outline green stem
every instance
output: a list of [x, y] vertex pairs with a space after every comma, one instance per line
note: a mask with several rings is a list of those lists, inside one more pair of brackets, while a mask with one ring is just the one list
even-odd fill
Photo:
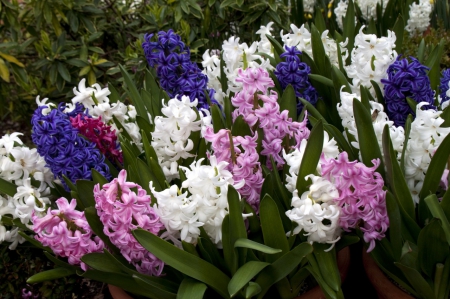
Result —
[[236, 156], [235, 152], [234, 147], [233, 137], [230, 130], [228, 130], [229, 139], [230, 141], [230, 145], [231, 159], [233, 164], [236, 164]]
[[442, 276], [444, 268], [444, 265], [441, 263], [437, 263], [436, 266], [436, 268], [434, 280], [434, 292], [437, 298], [439, 299], [438, 296], [440, 287], [442, 280]]

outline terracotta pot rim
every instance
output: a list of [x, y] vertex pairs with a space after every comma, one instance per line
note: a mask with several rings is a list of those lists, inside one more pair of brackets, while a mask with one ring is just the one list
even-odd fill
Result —
[[108, 283], [108, 288], [110, 293], [113, 298], [114, 299], [133, 299], [133, 297], [132, 297], [122, 289], [116, 286], [109, 284]]
[[368, 278], [372, 285], [375, 289], [380, 299], [390, 298], [403, 299], [415, 299], [413, 297], [402, 290], [397, 286], [389, 280], [389, 279], [382, 270], [378, 267], [377, 263], [373, 260], [369, 253], [368, 254], [364, 248], [362, 254], [363, 265]]

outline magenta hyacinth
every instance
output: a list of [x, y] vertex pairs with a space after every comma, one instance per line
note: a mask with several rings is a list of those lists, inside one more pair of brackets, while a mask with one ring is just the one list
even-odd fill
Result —
[[[261, 68], [249, 68], [244, 71], [240, 70], [236, 82], [243, 82], [243, 90], [237, 93], [231, 100], [232, 104], [236, 107], [232, 115], [234, 121], [240, 114], [253, 130], [256, 130], [256, 126], [263, 130], [264, 137], [262, 143], [263, 150], [261, 154], [267, 157], [272, 156], [279, 168], [285, 163], [282, 157], [283, 142], [288, 138], [294, 138], [296, 142], [295, 147], [299, 147], [302, 139], [308, 138], [310, 132], [307, 126], [307, 122], [306, 117], [303, 122], [297, 122], [288, 117], [288, 110], [281, 111], [278, 102], [278, 94], [273, 90], [269, 90], [274, 84], [267, 71]], [[269, 158], [267, 160], [267, 167], [272, 168]]]
[[57, 256], [63, 257], [67, 257], [69, 264], [76, 265], [81, 265], [82, 270], [87, 270], [86, 264], [82, 263], [80, 258], [86, 254], [96, 252], [102, 252], [105, 246], [102, 240], [97, 236], [93, 235], [90, 227], [85, 217], [84, 212], [76, 211], [76, 200], [72, 198], [70, 205], [67, 199], [62, 197], [55, 201], [59, 209], [51, 210], [50, 207], [47, 211], [47, 215], [41, 218], [33, 215], [32, 219], [33, 225], [33, 229], [36, 234], [35, 238], [45, 246], [50, 247]]
[[356, 227], [362, 219], [361, 229], [364, 233], [364, 241], [369, 244], [368, 253], [375, 247], [375, 240], [380, 240], [385, 237], [385, 233], [389, 226], [389, 220], [386, 208], [386, 191], [383, 190], [384, 183], [380, 174], [376, 170], [381, 162], [377, 159], [372, 160], [374, 167], [367, 167], [363, 163], [355, 161], [349, 162], [347, 152], [341, 152], [337, 160], [333, 159], [326, 160], [323, 155], [321, 159], [322, 176], [328, 180], [333, 182], [339, 192], [339, 198], [334, 201], [341, 207], [340, 226], [346, 231]]
[[129, 262], [135, 266], [140, 273], [156, 276], [159, 276], [162, 272], [164, 263], [149, 252], [134, 238], [131, 231], [138, 228], [144, 229], [156, 235], [164, 228], [158, 217], [150, 205], [151, 202], [150, 197], [142, 187], [135, 183], [126, 181], [127, 174], [126, 170], [121, 170], [118, 177], [101, 188], [99, 184], [95, 185], [94, 190], [94, 194], [97, 212], [104, 226], [104, 232], [110, 239], [113, 244], [118, 247], [122, 254]]

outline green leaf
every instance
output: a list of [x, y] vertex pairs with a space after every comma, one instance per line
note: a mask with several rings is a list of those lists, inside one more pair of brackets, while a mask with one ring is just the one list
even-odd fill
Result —
[[442, 228], [444, 232], [449, 246], [450, 246], [450, 224], [442, 208], [439, 203], [437, 196], [434, 194], [431, 195], [426, 197], [425, 201], [433, 216], [433, 217], [438, 218], [441, 222]]
[[372, 159], [379, 159], [380, 164], [377, 170], [385, 180], [384, 164], [379, 146], [375, 143], [377, 139], [372, 123], [370, 112], [365, 108], [361, 102], [354, 98], [353, 103], [353, 108], [355, 121], [357, 125], [357, 130], [361, 156], [362, 156], [362, 161], [365, 165], [369, 167], [373, 166]]
[[274, 200], [270, 196], [266, 194], [261, 201], [260, 206], [260, 215], [261, 227], [263, 235], [264, 240], [264, 244], [270, 247], [275, 248], [279, 248], [282, 252], [264, 256], [268, 262], [273, 262], [275, 261], [289, 251], [289, 246], [278, 210], [278, 208]]
[[77, 180], [76, 183], [77, 188], [77, 192], [82, 203], [85, 208], [95, 206], [95, 201], [93, 191], [95, 184], [93, 181], [83, 180]]
[[218, 106], [219, 105], [212, 105], [210, 106], [212, 119], [213, 124], [214, 132], [215, 133], [219, 132], [221, 129], [225, 129], [225, 121], [223, 117], [222, 112]]
[[311, 132], [306, 146], [304, 155], [300, 166], [296, 186], [299, 195], [308, 190], [308, 186], [311, 179], [305, 180], [305, 176], [316, 173], [316, 169], [322, 152], [323, 147], [324, 135], [323, 125], [320, 119], [314, 126]]
[[321, 75], [315, 74], [309, 74], [308, 77], [313, 81], [315, 81], [324, 85], [324, 86], [333, 87], [333, 88], [335, 87], [334, 82], [330, 79]]
[[280, 249], [276, 249], [265, 245], [245, 238], [241, 238], [241, 239], [236, 240], [234, 247], [241, 247], [255, 250], [268, 254], [274, 254], [282, 252], [282, 250]]
[[[315, 24], [311, 24], [311, 42], [314, 62], [315, 62], [319, 71], [319, 74], [326, 77], [326, 76], [330, 76], [330, 72], [331, 66], [327, 68], [326, 60], [327, 58], [320, 33], [314, 25]], [[331, 87], [334, 87], [334, 85], [331, 81]]]
[[447, 242], [445, 234], [440, 220], [434, 217], [421, 231], [418, 238], [418, 263], [423, 272], [430, 277], [434, 277], [435, 269], [437, 263], [444, 263], [447, 257], [450, 256], [450, 248]]
[[423, 183], [423, 186], [419, 195], [421, 200], [430, 194], [434, 194], [438, 188], [442, 175], [447, 163], [447, 160], [450, 154], [450, 133], [444, 139], [436, 151], [432, 158]]
[[75, 274], [76, 272], [75, 270], [71, 270], [67, 268], [59, 267], [61, 268], [57, 268], [41, 272], [34, 275], [27, 279], [27, 283], [33, 284], [57, 279], [71, 275]]
[[258, 284], [250, 281], [248, 286], [246, 287], [245, 292], [245, 298], [251, 298], [254, 296], [255, 296], [260, 293], [262, 289], [261, 288]]
[[126, 89], [130, 92], [130, 99], [135, 106], [136, 108], [137, 114], [143, 118], [148, 122], [150, 123], [150, 121], [148, 115], [147, 110], [140, 94], [138, 91], [136, 86], [130, 75], [122, 65], [119, 65], [124, 81], [126, 85]]
[[266, 267], [271, 264], [268, 263], [255, 261], [250, 261], [245, 264], [237, 270], [237, 271], [233, 276], [228, 285], [228, 290], [230, 297], [234, 297], [245, 285]]
[[181, 284], [177, 294], [177, 299], [194, 299], [198, 298], [199, 299], [203, 298], [205, 292], [207, 288], [205, 284], [195, 280], [188, 277], [184, 278]]
[[105, 184], [109, 183], [109, 181], [101, 174], [96, 170], [93, 167], [91, 170], [92, 178], [95, 184], [100, 184], [100, 188]]
[[389, 239], [392, 245], [395, 260], [399, 260], [401, 256], [402, 249], [403, 243], [402, 245], [401, 224], [401, 217], [398, 205], [393, 195], [388, 190], [386, 193], [386, 208], [388, 213], [389, 221]]
[[[281, 180], [279, 172], [277, 171], [277, 167], [274, 160], [272, 156], [270, 157], [271, 161], [272, 169], [274, 169], [272, 172], [276, 190], [276, 194], [282, 201], [282, 205], [284, 209], [285, 210], [290, 209], [291, 203], [291, 198], [292, 198], [291, 194]], [[260, 194], [263, 195], [265, 194]]]
[[235, 137], [237, 136], [241, 136], [243, 137], [248, 136], [252, 136], [253, 134], [248, 124], [244, 119], [242, 115], [239, 115], [235, 120], [232, 127], [231, 131], [231, 135]]
[[278, 63], [281, 62], [281, 59], [278, 57], [285, 52], [282, 45], [273, 37], [270, 35], [266, 34], [267, 39], [269, 40], [274, 49], [275, 58]]
[[[322, 115], [313, 105], [304, 99], [300, 98], [298, 99], [301, 101], [308, 112], [308, 115], [313, 117], [318, 120], [320, 119], [325, 124], [327, 123], [326, 119]], [[302, 118], [301, 120], [299, 119], [298, 121], [302, 121]]]
[[16, 185], [1, 178], [0, 179], [0, 192], [10, 196], [13, 197], [17, 192], [17, 187]]
[[133, 230], [133, 235], [140, 244], [158, 258], [167, 264], [188, 276], [203, 282], [211, 287], [223, 297], [228, 297], [227, 285], [231, 279], [214, 266], [197, 257], [174, 246], [147, 231], [141, 229]]
[[395, 196], [399, 203], [405, 211], [411, 218], [415, 219], [415, 209], [414, 202], [404, 176], [397, 161], [397, 155], [394, 151], [391, 140], [390, 135], [389, 126], [385, 125], [383, 132], [382, 139], [383, 149], [386, 167], [386, 181], [391, 188]]
[[[450, 284], [446, 283], [450, 280], [450, 257], [449, 255], [446, 259], [443, 270], [442, 269], [441, 281], [439, 285], [438, 286], [438, 293], [437, 297], [438, 299], [443, 298], [448, 298], [450, 290]], [[435, 286], [435, 291], [436, 289], [436, 285]], [[436, 280], [435, 284], [437, 284]]]
[[104, 272], [117, 273], [124, 273], [121, 269], [120, 267], [113, 263], [111, 263], [110, 259], [103, 253], [89, 253], [82, 256], [81, 260], [89, 266], [94, 269], [97, 270]]
[[58, 63], [57, 68], [58, 68], [58, 72], [65, 81], [70, 82], [71, 80], [71, 76], [66, 66], [62, 63]]
[[[347, 39], [348, 38], [347, 48], [349, 53], [352, 53], [351, 52], [354, 47], [354, 42], [356, 34], [355, 33], [355, 11], [354, 2], [353, 0], [349, 0], [347, 10], [344, 18], [343, 19], [343, 40]], [[347, 64], [350, 64], [351, 60], [350, 54], [347, 60]]]
[[288, 110], [288, 116], [294, 120], [296, 119], [297, 115], [297, 103], [295, 91], [291, 84], [289, 84], [285, 89], [281, 98], [280, 107], [280, 112], [285, 111], [283, 110]]
[[[240, 239], [247, 239], [247, 233], [244, 221], [242, 216], [243, 206], [241, 206], [240, 196], [233, 186], [229, 185], [227, 199], [228, 197], [230, 233], [229, 240], [230, 244], [235, 244], [236, 241]], [[247, 249], [243, 247], [236, 249], [237, 253], [238, 263], [239, 266], [244, 264], [246, 259]], [[231, 273], [234, 274], [237, 269], [231, 268]]]
[[[331, 251], [324, 251], [329, 249], [330, 245], [328, 244], [314, 243], [314, 250], [312, 254], [317, 262], [319, 272], [322, 277], [327, 285], [331, 287], [334, 291], [338, 292], [340, 289], [341, 283], [339, 271], [338, 266], [337, 268], [336, 251], [334, 247]], [[310, 255], [308, 255], [308, 260], [310, 260]]]
[[285, 254], [277, 260], [263, 270], [257, 277], [255, 282], [262, 287], [261, 293], [258, 294], [258, 299], [263, 298], [266, 293], [272, 285], [284, 278], [290, 273], [298, 266], [305, 256], [313, 251], [313, 247], [308, 243], [304, 243], [300, 244], [290, 251]]
[[393, 263], [402, 271], [411, 285], [413, 286], [420, 298], [424, 298], [431, 299], [435, 298], [434, 293], [432, 289], [425, 279], [423, 277], [417, 270], [397, 262]]

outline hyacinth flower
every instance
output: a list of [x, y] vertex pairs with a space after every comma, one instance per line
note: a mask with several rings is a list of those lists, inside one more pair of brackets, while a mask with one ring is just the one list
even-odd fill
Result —
[[208, 78], [195, 63], [191, 61], [190, 54], [190, 49], [181, 41], [181, 37], [175, 33], [171, 29], [166, 32], [162, 31], [158, 32], [157, 42], [150, 41], [155, 34], [146, 34], [144, 38], [145, 40], [142, 45], [146, 58], [150, 66], [156, 68], [157, 75], [161, 86], [171, 98], [184, 95], [189, 97], [191, 101], [198, 100], [198, 109], [208, 109], [209, 107], [205, 90], [207, 90], [208, 95], [211, 100], [211, 103], [218, 104], [214, 99], [214, 89], [207, 89]]
[[[274, 72], [281, 86], [284, 90], [289, 84], [293, 86], [295, 93], [298, 98], [303, 98], [315, 106], [317, 102], [318, 95], [315, 89], [311, 84], [307, 75], [311, 73], [310, 67], [305, 63], [301, 62], [299, 56], [303, 53], [294, 46], [292, 47], [285, 46], [285, 52], [279, 56], [285, 58], [285, 62], [281, 62], [276, 66], [276, 70]], [[297, 103], [297, 114], [300, 114], [303, 108], [303, 103], [299, 101]]]
[[65, 104], [61, 103], [57, 109], [53, 109], [44, 115], [43, 111], [48, 106], [41, 106], [36, 109], [32, 118], [32, 140], [37, 147], [37, 151], [45, 160], [47, 165], [51, 170], [56, 178], [60, 179], [66, 189], [69, 190], [62, 176], [64, 176], [74, 183], [79, 179], [85, 179], [89, 180], [92, 178], [91, 169], [94, 169], [107, 178], [110, 178], [109, 168], [104, 161], [105, 157], [96, 146], [95, 143], [88, 140], [79, 135], [78, 129], [74, 128], [71, 123], [70, 118], [80, 114], [80, 108], [83, 109], [81, 105], [76, 105], [77, 108], [71, 112], [64, 113], [65, 108]]
[[222, 129], [215, 133], [211, 127], [208, 127], [204, 134], [204, 138], [211, 143], [211, 148], [218, 162], [228, 162], [227, 168], [233, 175], [234, 181], [243, 181], [244, 185], [238, 190], [241, 195], [252, 207], [255, 211], [259, 211], [260, 193], [264, 180], [257, 150], [257, 141], [258, 137], [257, 132], [252, 136], [232, 136], [230, 131]]
[[111, 162], [116, 163], [123, 163], [123, 158], [122, 153], [120, 150], [120, 145], [118, 142], [115, 130], [111, 130], [111, 126], [109, 126], [102, 122], [101, 116], [97, 119], [92, 118], [88, 117], [85, 117], [81, 114], [79, 114], [75, 117], [70, 118], [71, 123], [74, 128], [78, 129], [79, 133], [86, 137], [89, 141], [94, 142], [97, 147]]
[[[442, 72], [442, 76], [440, 80], [439, 91], [440, 91], [441, 105], [443, 105], [442, 109], [443, 109], [449, 104], [445, 102], [448, 102], [450, 99], [450, 69], [447, 69]], [[444, 108], [444, 103], [446, 103]]]
[[[280, 111], [280, 107], [277, 102], [278, 98], [278, 94], [273, 90], [269, 90], [274, 84], [267, 71], [261, 68], [249, 68], [244, 71], [240, 69], [236, 81], [243, 83], [243, 89], [234, 96], [231, 101], [236, 108], [233, 112], [233, 122], [240, 114], [250, 127], [254, 130], [258, 128], [262, 129], [263, 133], [262, 148], [261, 155], [268, 157], [272, 156], [276, 163], [277, 167], [281, 167], [285, 163], [282, 157], [283, 142], [290, 138], [294, 139], [297, 144], [293, 147], [298, 147], [303, 139], [308, 138], [309, 134], [309, 130], [306, 125], [307, 119], [302, 122], [297, 122], [288, 117], [288, 110]], [[267, 167], [272, 168], [269, 158], [267, 160]]]
[[32, 218], [33, 226], [33, 230], [37, 235], [34, 237], [45, 246], [49, 246], [56, 255], [62, 257], [67, 257], [69, 264], [76, 265], [80, 265], [83, 270], [87, 270], [87, 266], [79, 260], [86, 254], [96, 252], [101, 252], [105, 247], [104, 243], [98, 236], [94, 236], [90, 227], [85, 217], [84, 212], [76, 211], [76, 200], [73, 198], [69, 204], [68, 199], [61, 197], [56, 202], [58, 209], [53, 210], [49, 208], [46, 215], [41, 218], [34, 215]]
[[131, 232], [134, 229], [141, 228], [156, 235], [165, 227], [150, 204], [151, 202], [150, 197], [143, 188], [135, 183], [126, 181], [127, 175], [126, 170], [121, 170], [117, 178], [102, 187], [98, 184], [94, 186], [94, 196], [96, 204], [97, 213], [104, 226], [103, 232], [108, 236], [113, 244], [118, 247], [121, 253], [129, 262], [135, 266], [140, 273], [156, 276], [161, 275], [164, 265], [164, 263], [149, 252], [135, 239]]
[[423, 108], [428, 109], [437, 109], [434, 105], [434, 92], [431, 88], [429, 77], [427, 75], [427, 71], [429, 68], [423, 65], [414, 57], [410, 57], [411, 62], [406, 58], [403, 59], [399, 56], [395, 62], [389, 66], [387, 71], [388, 77], [387, 79], [382, 79], [381, 81], [384, 85], [384, 96], [388, 115], [390, 120], [392, 120], [396, 126], [404, 126], [408, 115], [410, 114], [415, 115], [415, 111], [412, 110], [407, 102], [406, 98], [412, 98], [416, 103], [425, 102], [429, 104]]

